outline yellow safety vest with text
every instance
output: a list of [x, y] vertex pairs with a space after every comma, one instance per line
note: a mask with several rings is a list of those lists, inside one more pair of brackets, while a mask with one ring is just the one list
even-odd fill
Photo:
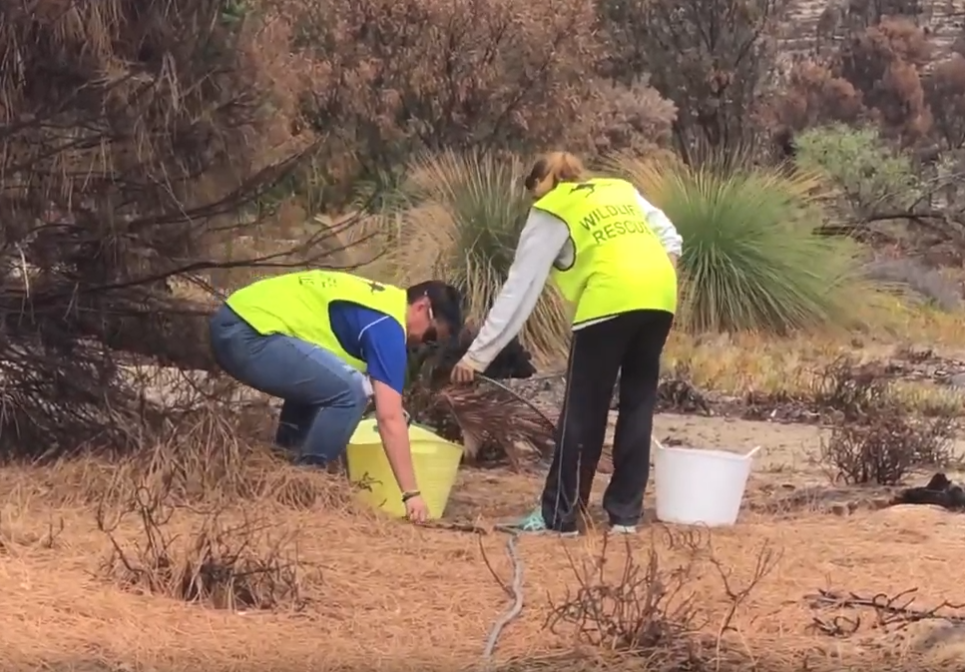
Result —
[[366, 363], [348, 354], [339, 342], [332, 329], [329, 314], [330, 303], [337, 301], [346, 301], [387, 314], [406, 329], [407, 297], [405, 290], [346, 273], [320, 270], [312, 270], [276, 276], [257, 281], [232, 293], [226, 301], [227, 305], [257, 332], [262, 335], [281, 334], [300, 339], [328, 350], [356, 369], [364, 373], [367, 369]]
[[665, 249], [649, 225], [639, 202], [637, 189], [626, 180], [597, 178], [579, 182], [563, 182], [537, 201], [533, 207], [551, 214], [566, 223], [574, 248], [574, 261], [568, 268], [562, 268], [556, 263], [551, 276], [564, 297], [575, 306], [574, 325], [637, 310], [658, 310], [674, 313], [677, 307], [677, 275]]

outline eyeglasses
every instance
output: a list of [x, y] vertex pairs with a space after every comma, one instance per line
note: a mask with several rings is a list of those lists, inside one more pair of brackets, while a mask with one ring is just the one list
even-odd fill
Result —
[[422, 337], [424, 343], [433, 343], [438, 339], [437, 328], [435, 324], [435, 318], [434, 311], [432, 307], [431, 301], [427, 301], [427, 315], [429, 319], [429, 323]]

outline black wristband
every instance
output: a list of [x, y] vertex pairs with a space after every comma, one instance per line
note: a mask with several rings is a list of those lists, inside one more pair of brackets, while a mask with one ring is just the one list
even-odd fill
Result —
[[421, 492], [417, 490], [413, 491], [404, 492], [402, 496], [402, 503], [406, 503], [410, 500], [416, 497], [421, 497]]

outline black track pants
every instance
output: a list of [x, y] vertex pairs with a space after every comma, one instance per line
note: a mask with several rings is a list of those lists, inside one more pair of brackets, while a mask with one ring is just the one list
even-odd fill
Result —
[[586, 504], [603, 447], [610, 404], [616, 379], [620, 375], [619, 410], [613, 449], [613, 472], [603, 503], [612, 525], [635, 525], [641, 519], [644, 493], [649, 474], [650, 442], [659, 378], [660, 357], [673, 321], [673, 314], [664, 311], [642, 310], [622, 314], [614, 318], [575, 331], [570, 351], [564, 401], [557, 427], [556, 448], [542, 496], [542, 511], [547, 527], [565, 532], [575, 529], [580, 505]]

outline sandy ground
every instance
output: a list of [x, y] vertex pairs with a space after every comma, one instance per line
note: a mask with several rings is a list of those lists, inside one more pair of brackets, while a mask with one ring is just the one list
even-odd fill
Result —
[[[54, 504], [34, 482], [39, 473], [2, 474], [7, 495], [0, 511], [0, 625], [4, 654], [0, 669], [107, 670], [289, 670], [294, 669], [445, 670], [481, 667], [484, 644], [494, 622], [511, 604], [487, 564], [508, 583], [512, 572], [504, 535], [421, 529], [350, 509], [313, 508], [301, 511], [263, 503], [248, 514], [261, 516], [269, 526], [268, 537], [293, 536], [278, 552], [297, 559], [302, 602], [298, 609], [263, 612], [211, 609], [119, 586], [103, 569], [111, 540], [97, 529], [95, 508], [74, 503]], [[914, 607], [927, 608], [946, 602], [965, 602], [965, 587], [954, 570], [965, 552], [965, 517], [926, 507], [857, 510], [846, 516], [805, 506], [776, 517], [747, 506], [738, 525], [703, 538], [696, 559], [654, 525], [626, 543], [608, 545], [602, 582], [617, 586], [627, 556], [643, 564], [656, 549], [664, 581], [677, 566], [695, 563], [681, 583], [694, 600], [704, 632], [715, 637], [732, 603], [715, 562], [725, 569], [731, 592], [740, 592], [751, 579], [762, 548], [773, 549], [775, 566], [738, 607], [723, 641], [754, 659], [792, 669], [838, 668], [872, 662], [882, 667], [920, 655], [931, 669], [961, 669], [965, 661], [965, 636], [957, 625], [931, 619], [894, 633], [875, 627], [876, 609], [814, 608], [806, 597], [823, 588], [872, 597], [916, 588]], [[526, 538], [519, 542], [525, 601], [522, 615], [505, 629], [497, 646], [496, 661], [536, 660], [556, 652], [585, 648], [570, 626], [551, 632], [543, 627], [548, 614], [578, 588], [580, 573], [600, 563], [603, 537], [594, 531], [579, 539]], [[708, 418], [661, 416], [655, 434], [695, 446], [744, 450], [765, 445], [750, 484], [748, 503], [823, 480], [812, 461], [821, 440], [818, 428]], [[465, 470], [447, 517], [485, 524], [528, 508], [540, 487], [539, 478], [496, 471]], [[182, 508], [164, 528], [188, 542], [206, 514]], [[837, 638], [813, 629], [815, 618], [829, 624], [838, 616], [861, 617], [857, 633]], [[124, 549], [145, 541], [131, 519], [115, 535]]]

